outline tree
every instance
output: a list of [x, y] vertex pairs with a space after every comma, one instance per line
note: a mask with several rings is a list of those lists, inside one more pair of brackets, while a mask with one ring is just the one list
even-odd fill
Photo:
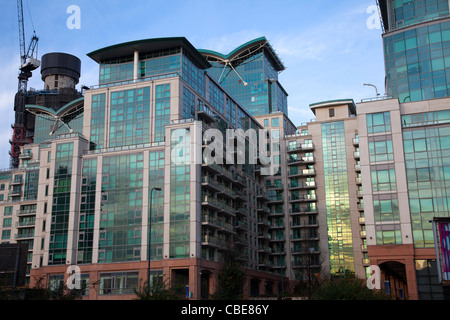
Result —
[[234, 251], [230, 250], [223, 251], [223, 263], [222, 268], [218, 276], [218, 290], [212, 297], [213, 299], [220, 300], [237, 300], [242, 298], [244, 279], [245, 275], [241, 264], [238, 258], [238, 253]]
[[366, 281], [358, 278], [352, 274], [341, 277], [336, 277], [322, 281], [313, 294], [313, 299], [322, 300], [390, 300], [391, 298], [380, 291], [367, 289]]
[[165, 281], [152, 281], [150, 289], [150, 296], [148, 293], [148, 283], [149, 282], [145, 281], [143, 286], [140, 286], [139, 290], [135, 290], [136, 296], [135, 300], [180, 300], [180, 286], [176, 284], [169, 284]]

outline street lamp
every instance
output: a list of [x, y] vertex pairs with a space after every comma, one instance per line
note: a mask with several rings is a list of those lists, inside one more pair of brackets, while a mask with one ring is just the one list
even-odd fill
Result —
[[147, 288], [147, 292], [149, 299], [150, 297], [150, 264], [151, 256], [150, 258], [151, 252], [151, 228], [152, 224], [151, 220], [152, 216], [152, 197], [153, 191], [161, 191], [161, 188], [157, 187], [153, 187], [150, 192], [150, 196], [149, 213], [149, 224], [148, 243], [148, 263]]

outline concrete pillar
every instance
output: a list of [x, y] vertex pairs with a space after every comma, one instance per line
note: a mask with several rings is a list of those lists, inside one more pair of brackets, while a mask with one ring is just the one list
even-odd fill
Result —
[[139, 65], [139, 53], [136, 49], [136, 51], [134, 51], [134, 66], [133, 79], [135, 83], [138, 79]]

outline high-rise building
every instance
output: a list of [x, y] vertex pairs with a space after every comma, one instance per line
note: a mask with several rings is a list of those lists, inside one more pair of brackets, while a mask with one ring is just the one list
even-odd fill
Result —
[[442, 299], [449, 294], [446, 286], [439, 281], [437, 254], [433, 221], [438, 218], [449, 218], [449, 189], [448, 179], [449, 157], [450, 117], [449, 98], [400, 103], [398, 99], [389, 99], [358, 104], [358, 130], [360, 145], [362, 179], [367, 246], [371, 265], [380, 266], [384, 281], [383, 287], [398, 297], [407, 297], [411, 299]]
[[[448, 175], [448, 142], [450, 123], [449, 98], [432, 98], [414, 102], [401, 101], [400, 97], [379, 97], [374, 101], [356, 103], [351, 99], [325, 101], [308, 105], [316, 119], [297, 127], [288, 117], [286, 95], [276, 76], [284, 67], [266, 39], [260, 38], [244, 44], [227, 55], [196, 49], [184, 38], [157, 38], [118, 44], [88, 54], [99, 66], [99, 84], [84, 91], [84, 95], [55, 108], [29, 104], [25, 108], [36, 117], [34, 143], [23, 146], [18, 169], [0, 171], [0, 219], [1, 243], [28, 244], [28, 279], [33, 285], [41, 276], [52, 289], [66, 282], [72, 267], [79, 267], [86, 299], [132, 298], [135, 288], [147, 281], [149, 260], [151, 282], [166, 280], [187, 285], [190, 299], [208, 298], [219, 288], [218, 277], [225, 253], [232, 250], [245, 268], [244, 296], [281, 295], [283, 290], [304, 294], [310, 280], [349, 273], [365, 279], [373, 265], [380, 268], [382, 289], [401, 299], [444, 299], [448, 289], [440, 276], [433, 220], [449, 218]], [[385, 39], [393, 33], [407, 31], [404, 27], [384, 33]], [[45, 84], [50, 86], [57, 79], [45, 77]], [[439, 19], [416, 23], [438, 23]], [[259, 138], [252, 141], [253, 130]], [[389, 3], [400, 7], [400, 1]]]
[[[123, 43], [92, 52], [87, 55], [99, 64], [99, 84], [85, 91], [83, 96], [56, 110], [34, 105], [26, 105], [27, 110], [36, 114], [36, 143], [24, 146], [20, 166], [15, 170], [3, 172], [0, 178], [4, 192], [1, 204], [2, 242], [27, 242], [29, 250], [29, 280], [32, 285], [42, 277], [52, 288], [62, 285], [68, 278], [68, 266], [79, 266], [83, 284], [99, 283], [84, 292], [91, 299], [107, 299], [112, 296], [129, 298], [135, 295], [134, 289], [147, 279], [148, 260], [151, 260], [151, 282], [162, 279], [188, 286], [193, 299], [206, 298], [217, 290], [219, 273], [225, 251], [233, 251], [247, 271], [243, 295], [276, 294], [281, 290], [282, 277], [266, 270], [270, 261], [260, 261], [258, 244], [259, 232], [259, 212], [267, 200], [260, 197], [263, 184], [263, 177], [250, 161], [237, 164], [234, 160], [240, 153], [226, 148], [228, 139], [214, 140], [220, 134], [234, 142], [237, 138], [227, 137], [227, 130], [259, 130], [263, 127], [205, 71], [212, 66], [185, 38], [162, 38]], [[215, 153], [204, 156], [211, 148], [208, 143], [220, 143]], [[243, 141], [248, 154], [251, 143], [248, 137]], [[209, 131], [215, 134], [211, 140], [206, 135]], [[219, 164], [208, 162], [213, 157]], [[218, 150], [225, 151], [218, 157]]]
[[360, 147], [360, 161], [368, 259], [371, 265], [379, 267], [382, 275], [382, 289], [398, 298], [419, 299], [443, 299], [449, 296], [449, 288], [440, 276], [440, 253], [437, 249], [438, 237], [433, 223], [436, 219], [449, 218], [448, 187], [446, 169], [448, 164], [447, 147], [450, 107], [449, 109], [448, 73], [450, 17], [448, 1], [378, 1], [384, 29], [383, 40], [386, 69], [386, 96], [357, 104], [358, 132]]
[[448, 0], [384, 0], [378, 1], [382, 18], [384, 55], [386, 68], [386, 92], [388, 96], [399, 99], [400, 103], [446, 97], [450, 97], [450, 16]]

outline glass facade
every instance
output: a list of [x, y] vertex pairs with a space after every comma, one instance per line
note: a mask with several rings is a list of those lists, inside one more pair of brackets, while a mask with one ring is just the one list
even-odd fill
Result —
[[106, 100], [106, 94], [92, 95], [91, 112], [91, 128], [90, 137], [91, 149], [104, 149], [105, 122]]
[[103, 61], [100, 65], [100, 74], [99, 83], [102, 84], [127, 80], [133, 79], [134, 65], [133, 61], [133, 57], [123, 57], [125, 58], [114, 59]]
[[133, 261], [140, 261], [141, 255], [142, 208], [143, 202], [143, 170], [144, 166], [143, 153], [137, 153], [106, 157], [103, 158], [102, 181], [101, 206], [99, 238], [98, 248], [99, 252], [98, 259], [99, 263], [103, 263]]
[[233, 64], [233, 68], [224, 65], [218, 62], [211, 62], [213, 67], [208, 69], [208, 73], [242, 106], [253, 116], [272, 113], [279, 111], [288, 114], [287, 101], [287, 94], [278, 82], [278, 73], [263, 49], [261, 49], [246, 57]]
[[69, 222], [70, 194], [72, 179], [73, 144], [74, 143], [65, 143], [56, 145], [56, 153], [53, 196], [50, 236], [49, 257], [49, 265], [53, 265], [66, 264], [66, 256]]
[[86, 263], [92, 263], [93, 242], [94, 236], [94, 226], [95, 210], [96, 196], [97, 174], [97, 158], [85, 159], [83, 162], [81, 182], [79, 225], [78, 250], [77, 253], [77, 263], [81, 264]]
[[[414, 243], [416, 247], [434, 248], [434, 242], [432, 226], [430, 222], [434, 217], [449, 217], [450, 197], [450, 111], [446, 111], [431, 112], [422, 114], [408, 115], [402, 117], [404, 128], [403, 136], [404, 142], [405, 161], [409, 196]], [[439, 123], [439, 127], [422, 127], [431, 123]]]
[[331, 122], [322, 124], [322, 133], [324, 168], [326, 210], [327, 214], [328, 237], [330, 260], [330, 268], [331, 274], [339, 274], [345, 271], [354, 271], [354, 265], [353, 246], [350, 211], [350, 203], [348, 185], [348, 179], [344, 122]]
[[389, 0], [392, 11], [390, 26], [390, 30], [394, 30], [400, 28], [412, 25], [417, 23], [436, 19], [447, 16], [449, 13], [449, 9], [448, 0]]
[[171, 154], [170, 177], [170, 246], [169, 250], [170, 254], [170, 258], [189, 258], [190, 236], [190, 145], [190, 133], [189, 129], [176, 129], [171, 131]]
[[181, 49], [179, 48], [167, 49], [169, 50], [158, 51], [146, 54], [140, 57], [140, 72], [139, 76], [143, 78], [158, 75], [177, 73], [181, 73]]
[[[405, 102], [425, 100], [450, 96], [450, 20], [438, 23], [419, 23], [449, 16], [448, 0], [419, 0], [415, 1], [405, 0], [397, 0], [390, 3], [395, 13], [391, 15], [391, 31], [400, 28], [397, 32], [384, 35], [384, 48], [387, 82], [387, 95], [399, 99], [401, 103]], [[400, 27], [412, 26], [417, 25], [402, 32]]]
[[150, 122], [150, 87], [112, 92], [111, 97], [109, 135], [109, 147], [120, 147], [148, 143], [150, 140], [149, 130]]
[[[149, 193], [151, 192], [152, 188], [157, 187], [161, 188], [161, 191], [153, 191], [151, 197], [152, 201], [149, 205], [149, 221], [151, 221], [151, 249], [150, 254], [151, 260], [162, 260], [163, 256], [164, 230], [164, 186], [164, 151], [149, 152]], [[149, 198], [150, 200], [150, 193]]]
[[[55, 117], [47, 114], [41, 114], [35, 117], [35, 122], [34, 143], [37, 144], [44, 142], [46, 140], [52, 140], [59, 135], [66, 134], [70, 133], [69, 128], [60, 121], [56, 121]], [[83, 128], [83, 121], [84, 115], [82, 109], [76, 112], [62, 118], [65, 124], [66, 124], [72, 129], [74, 133], [82, 134]], [[56, 129], [52, 135], [49, 133], [54, 129]]]

